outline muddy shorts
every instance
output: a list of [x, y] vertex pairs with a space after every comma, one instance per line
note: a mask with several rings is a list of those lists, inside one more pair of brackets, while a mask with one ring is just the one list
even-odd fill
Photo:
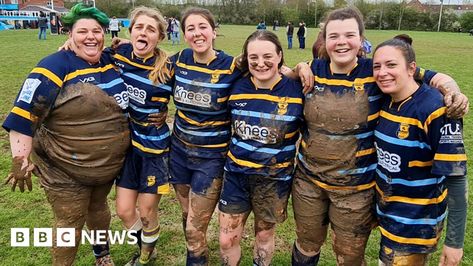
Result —
[[168, 154], [161, 156], [151, 156], [149, 157], [143, 156], [131, 149], [127, 154], [122, 171], [119, 177], [116, 181], [116, 186], [138, 191], [139, 193], [162, 194], [170, 194], [170, 188], [168, 180], [169, 175], [168, 158]]
[[240, 214], [249, 212], [252, 210], [255, 216], [255, 219], [262, 220], [269, 223], [281, 223], [287, 219], [287, 206], [292, 184], [292, 179], [285, 181], [269, 179], [268, 177], [259, 175], [249, 175], [229, 172], [225, 171], [222, 191], [219, 202], [219, 210], [225, 213], [234, 214]]
[[[296, 174], [294, 178], [292, 190], [294, 212], [297, 228], [298, 241], [304, 250], [311, 251], [318, 251], [325, 240], [329, 224], [337, 238], [333, 245], [336, 253], [345, 251], [347, 243], [341, 240], [345, 240], [352, 243], [352, 247], [360, 250], [349, 251], [362, 257], [364, 253], [365, 246], [372, 228], [376, 225], [376, 218], [374, 212], [374, 189], [370, 189], [358, 191], [348, 190], [333, 190], [325, 189], [313, 182], [312, 177], [305, 176], [300, 170], [296, 170]], [[315, 246], [315, 250], [310, 250]]]
[[411, 253], [399, 251], [396, 251], [385, 246], [381, 245], [379, 254], [380, 266], [424, 266], [428, 265], [428, 262], [430, 255], [429, 253]]
[[172, 148], [171, 147], [169, 168], [170, 172], [170, 178], [169, 180], [171, 184], [189, 184], [192, 192], [198, 195], [205, 196], [212, 191], [211, 187], [215, 179], [221, 179], [223, 175], [223, 170], [225, 162], [225, 158], [218, 158], [214, 159], [206, 158], [202, 158], [190, 156], [181, 150]]

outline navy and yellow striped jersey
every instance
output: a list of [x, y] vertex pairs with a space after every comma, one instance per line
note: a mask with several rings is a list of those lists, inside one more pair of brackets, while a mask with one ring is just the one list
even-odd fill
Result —
[[[314, 90], [306, 96], [304, 112], [307, 127], [304, 131], [298, 156], [298, 166], [301, 171], [312, 178], [315, 183], [326, 189], [361, 190], [372, 188], [374, 184], [374, 174], [376, 166], [376, 151], [374, 145], [374, 130], [378, 120], [380, 108], [386, 96], [380, 90], [374, 80], [371, 59], [359, 58], [355, 67], [347, 74], [332, 73], [329, 61], [317, 59], [311, 62], [311, 68], [315, 79]], [[429, 83], [436, 73], [432, 71], [417, 70], [417, 78]]]
[[241, 76], [241, 72], [237, 69], [234, 58], [221, 51], [216, 51], [215, 57], [207, 64], [202, 64], [195, 62], [192, 49], [186, 49], [171, 57], [172, 66], [174, 72], [173, 87], [173, 96], [175, 105], [177, 109], [173, 131], [173, 143], [179, 143], [179, 146], [203, 158], [223, 158], [226, 153], [231, 134], [229, 115], [227, 103], [232, 83]]
[[99, 63], [92, 65], [77, 56], [71, 51], [59, 51], [42, 59], [39, 63], [30, 73], [24, 82], [20, 91], [14, 102], [14, 106], [4, 122], [3, 127], [8, 130], [13, 130], [32, 137], [40, 119], [44, 119], [54, 103], [62, 88], [77, 83], [86, 83], [96, 85], [106, 92], [108, 95], [113, 96], [120, 107], [125, 110], [128, 105], [128, 95], [118, 71], [111, 61], [109, 56], [103, 54]]
[[248, 174], [254, 174], [267, 176], [272, 179], [287, 180], [291, 178], [294, 169], [296, 145], [303, 120], [303, 96], [301, 83], [285, 77], [280, 78], [271, 89], [258, 89], [250, 77], [245, 77], [235, 83], [231, 92], [229, 103], [233, 133], [225, 167], [226, 171]]
[[423, 84], [410, 98], [398, 103], [387, 102], [383, 105], [375, 132], [376, 145], [378, 160], [376, 183], [377, 197], [377, 211], [382, 239], [382, 244], [391, 249], [412, 253], [428, 253], [433, 251], [439, 238], [446, 213], [447, 201], [447, 191], [445, 183], [446, 178], [452, 178], [466, 175], [466, 157], [462, 134], [462, 121], [447, 119], [442, 95], [438, 91]]
[[136, 57], [133, 53], [133, 48], [130, 43], [125, 45], [121, 45], [114, 55], [115, 63], [121, 70], [121, 75], [127, 89], [129, 98], [129, 106], [128, 110], [130, 118], [131, 135], [133, 148], [142, 155], [149, 156], [164, 154], [169, 151], [170, 135], [170, 131], [168, 126], [165, 122], [161, 127], [157, 128], [153, 125], [148, 123], [148, 115], [165, 111], [171, 95], [171, 87], [164, 84], [155, 84], [149, 79], [148, 75], [154, 68], [154, 63], [157, 58], [154, 56], [144, 59]]

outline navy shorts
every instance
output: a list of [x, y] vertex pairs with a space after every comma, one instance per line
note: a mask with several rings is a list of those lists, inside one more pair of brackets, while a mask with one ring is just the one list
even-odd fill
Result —
[[143, 156], [131, 149], [127, 154], [122, 171], [116, 182], [116, 186], [138, 191], [139, 193], [162, 194], [170, 194], [169, 178], [168, 153], [160, 156], [151, 156], [149, 157]]
[[277, 180], [271, 179], [266, 176], [258, 175], [249, 175], [225, 171], [222, 190], [219, 202], [219, 210], [225, 213], [232, 214], [241, 214], [253, 211], [256, 219], [271, 223], [281, 223], [287, 219], [287, 206], [292, 184], [292, 179], [288, 180]]
[[[225, 158], [200, 158], [187, 154], [173, 143], [171, 147], [170, 156], [170, 184], [186, 184], [190, 185], [192, 193], [206, 197], [209, 192], [215, 189], [211, 187], [215, 185], [214, 180], [218, 179], [221, 181], [223, 174], [223, 170], [225, 162]], [[222, 182], [215, 182], [219, 184]]]

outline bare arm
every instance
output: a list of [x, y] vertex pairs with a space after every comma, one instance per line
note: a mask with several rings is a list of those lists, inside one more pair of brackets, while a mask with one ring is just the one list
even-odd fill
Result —
[[12, 165], [10, 173], [6, 179], [5, 184], [10, 183], [12, 184], [12, 190], [14, 191], [17, 185], [22, 193], [24, 191], [25, 181], [28, 188], [31, 192], [32, 188], [31, 173], [34, 169], [34, 165], [29, 161], [29, 157], [31, 153], [32, 147], [32, 137], [12, 130], [9, 135], [10, 139], [10, 143], [12, 155]]

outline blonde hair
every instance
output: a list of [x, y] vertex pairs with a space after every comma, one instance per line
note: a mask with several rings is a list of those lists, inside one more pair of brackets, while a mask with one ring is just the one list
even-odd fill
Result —
[[[158, 42], [162, 41], [165, 38], [166, 34], [167, 23], [164, 19], [160, 11], [154, 8], [139, 6], [132, 10], [129, 16], [130, 22], [129, 30], [131, 34], [132, 29], [138, 18], [143, 15], [153, 18], [157, 22], [158, 26], [159, 38]], [[154, 49], [154, 54], [157, 58], [154, 65], [154, 69], [150, 71], [148, 76], [151, 81], [155, 84], [161, 84], [166, 82], [170, 77], [170, 72], [166, 65], [169, 61], [167, 53], [161, 49], [157, 45]]]

